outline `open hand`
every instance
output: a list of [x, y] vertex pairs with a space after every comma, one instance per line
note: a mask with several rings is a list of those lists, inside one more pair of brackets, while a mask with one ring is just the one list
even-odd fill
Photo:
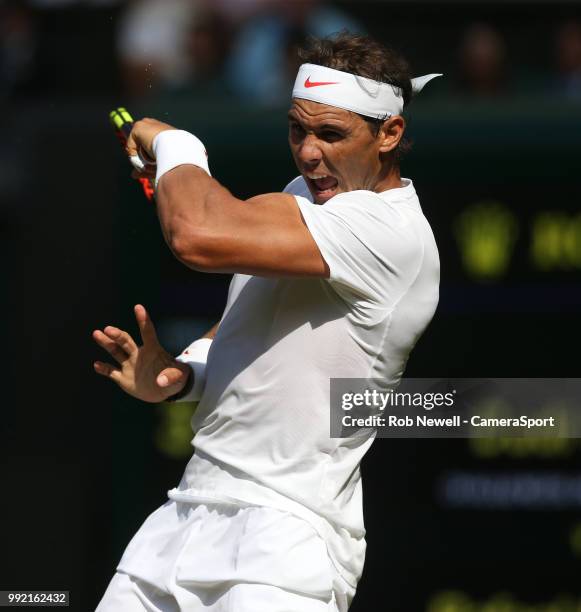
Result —
[[191, 373], [188, 365], [179, 362], [160, 345], [154, 326], [145, 308], [141, 305], [135, 305], [134, 310], [143, 343], [139, 347], [128, 332], [109, 325], [102, 330], [94, 330], [92, 338], [116, 360], [117, 366], [99, 361], [94, 362], [94, 368], [97, 373], [113, 380], [127, 393], [146, 402], [158, 403], [181, 391]]

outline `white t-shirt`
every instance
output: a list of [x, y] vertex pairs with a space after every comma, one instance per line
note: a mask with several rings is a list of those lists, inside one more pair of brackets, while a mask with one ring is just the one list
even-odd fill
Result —
[[339, 194], [323, 205], [314, 205], [303, 178], [298, 176], [284, 191], [294, 194], [304, 220], [329, 267], [330, 278], [268, 278], [236, 274], [232, 279], [226, 308], [208, 356], [205, 391], [193, 419], [195, 452], [178, 487], [169, 493], [176, 500], [218, 501], [272, 506], [302, 516], [325, 539], [331, 559], [345, 579], [354, 587], [362, 571], [365, 547], [359, 462], [373, 441], [372, 435], [348, 439], [330, 439], [329, 378], [382, 378], [394, 384], [401, 378], [411, 349], [433, 316], [438, 300], [439, 256], [430, 226], [423, 215], [411, 180], [403, 179], [404, 186], [378, 194], [362, 190]]

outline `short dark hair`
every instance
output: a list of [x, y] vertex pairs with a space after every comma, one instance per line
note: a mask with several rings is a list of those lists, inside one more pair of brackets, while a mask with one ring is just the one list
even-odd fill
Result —
[[[310, 63], [327, 67], [390, 84], [400, 89], [402, 93], [405, 107], [410, 103], [413, 95], [411, 80], [411, 71], [407, 60], [394, 50], [368, 36], [352, 34], [346, 31], [342, 31], [329, 37], [323, 38], [309, 37], [306, 46], [298, 50], [299, 58], [305, 63]], [[394, 152], [394, 159], [397, 161], [411, 149], [411, 142], [403, 137]], [[378, 134], [384, 120], [360, 115], [369, 125], [374, 135]]]

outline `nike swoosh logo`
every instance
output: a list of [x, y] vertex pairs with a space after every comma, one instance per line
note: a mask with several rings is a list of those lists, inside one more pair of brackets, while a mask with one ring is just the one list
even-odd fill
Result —
[[310, 80], [310, 76], [305, 80], [304, 84], [305, 88], [309, 88], [313, 87], [320, 86], [335, 84], [340, 84], [337, 82], [311, 82]]

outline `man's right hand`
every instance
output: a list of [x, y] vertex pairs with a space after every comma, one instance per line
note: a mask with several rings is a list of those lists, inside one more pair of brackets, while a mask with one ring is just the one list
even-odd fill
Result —
[[178, 361], [159, 344], [154, 326], [143, 305], [136, 305], [134, 309], [143, 344], [139, 347], [128, 333], [113, 326], [108, 326], [102, 330], [95, 330], [92, 335], [94, 340], [117, 361], [118, 367], [98, 361], [94, 362], [94, 368], [97, 373], [113, 380], [127, 393], [143, 401], [155, 403], [161, 402], [182, 390], [191, 371], [189, 366]]

